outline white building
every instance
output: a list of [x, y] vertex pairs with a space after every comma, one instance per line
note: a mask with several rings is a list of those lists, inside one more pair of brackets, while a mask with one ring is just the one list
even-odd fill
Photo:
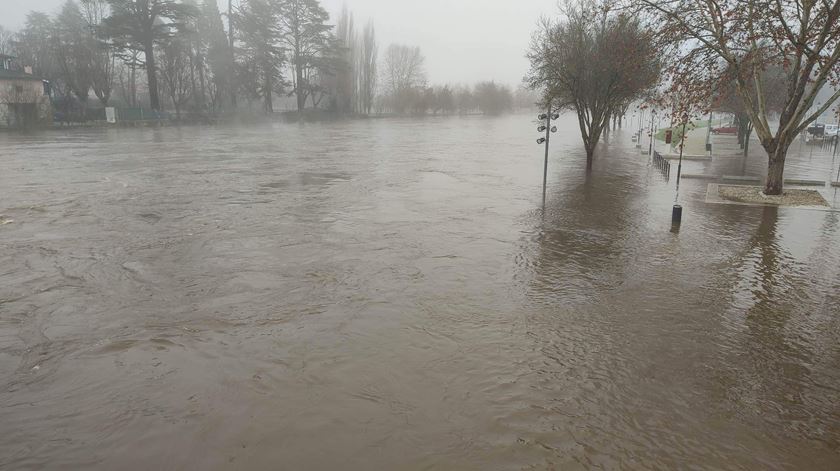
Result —
[[49, 124], [52, 119], [52, 109], [48, 92], [49, 88], [49, 83], [31, 74], [31, 68], [26, 68], [23, 72], [12, 68], [12, 56], [0, 54], [0, 128], [30, 127]]

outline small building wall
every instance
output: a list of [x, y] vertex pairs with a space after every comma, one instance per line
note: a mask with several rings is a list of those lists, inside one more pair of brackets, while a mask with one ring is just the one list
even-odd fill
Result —
[[33, 79], [20, 79], [0, 78], [0, 128], [8, 127], [13, 128], [50, 125], [52, 118], [52, 108], [49, 98], [44, 92], [44, 84], [41, 80]]

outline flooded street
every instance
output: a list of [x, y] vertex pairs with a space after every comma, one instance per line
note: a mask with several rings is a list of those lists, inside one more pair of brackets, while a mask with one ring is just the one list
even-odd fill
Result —
[[[0, 134], [0, 214], [14, 221], [0, 226], [0, 469], [287, 469], [291, 470], [756, 469], [840, 469], [840, 212], [705, 204], [706, 181], [683, 180], [679, 196], [685, 211], [680, 231], [669, 231], [675, 171], [668, 183], [621, 130], [609, 137], [588, 176], [575, 118], [564, 115], [552, 143], [546, 213], [541, 212], [542, 154], [532, 115], [491, 118], [378, 119], [315, 124], [56, 131], [32, 135]], [[790, 168], [828, 179], [840, 162], [792, 154]], [[840, 188], [824, 189], [825, 197], [837, 207]]]

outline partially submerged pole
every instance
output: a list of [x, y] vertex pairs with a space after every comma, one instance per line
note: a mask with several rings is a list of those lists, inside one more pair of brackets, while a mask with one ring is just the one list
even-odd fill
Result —
[[653, 108], [651, 111], [651, 118], [649, 131], [650, 135], [650, 139], [649, 150], [648, 155], [652, 155], [652, 145], [654, 137], [653, 123], [656, 112]]
[[682, 206], [678, 204], [674, 204], [672, 210], [672, 225], [678, 225], [681, 223], [682, 211]]
[[687, 113], [682, 116], [683, 125], [682, 128], [682, 133], [680, 143], [680, 149], [678, 167], [677, 177], [676, 184], [676, 190], [675, 203], [677, 200], [679, 191], [679, 187], [681, 175], [681, 168], [683, 156], [684, 146], [685, 140], [686, 128], [688, 117]]
[[559, 114], [552, 115], [551, 108], [551, 103], [549, 100], [547, 113], [541, 114], [538, 117], [540, 124], [537, 130], [541, 132], [545, 131], [545, 137], [538, 138], [536, 143], [545, 145], [544, 165], [543, 186], [542, 201], [543, 213], [544, 215], [545, 209], [547, 186], [547, 171], [549, 152], [550, 137], [551, 133], [556, 132], [558, 128], [550, 126], [552, 119], [559, 119]]
[[551, 106], [550, 101], [548, 107], [546, 117], [546, 126], [544, 166], [544, 175], [543, 184], [542, 199], [543, 213], [545, 210], [546, 195], [547, 185], [547, 169], [549, 153], [549, 147], [551, 128]]
[[682, 133], [680, 143], [680, 150], [676, 184], [676, 188], [674, 204], [672, 210], [672, 225], [678, 225], [681, 223], [682, 213], [682, 206], [678, 204], [679, 187], [681, 176], [681, 167], [684, 149], [685, 138], [687, 121], [688, 121], [688, 114], [684, 113], [682, 117]]

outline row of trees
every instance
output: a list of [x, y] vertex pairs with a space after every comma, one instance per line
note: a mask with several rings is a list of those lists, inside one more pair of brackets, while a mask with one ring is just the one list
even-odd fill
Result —
[[519, 107], [533, 107], [535, 101], [530, 94], [514, 94], [509, 87], [490, 81], [478, 82], [475, 86], [451, 86], [447, 85], [439, 86], [417, 86], [388, 93], [377, 100], [377, 112], [385, 111], [398, 114], [411, 114], [415, 115], [434, 114], [448, 115], [457, 114], [462, 115], [479, 113], [487, 115], [497, 115], [505, 113]]
[[391, 44], [385, 52], [383, 77], [385, 93], [379, 104], [380, 108], [395, 113], [425, 114], [429, 112], [436, 114], [466, 114], [477, 112], [485, 114], [496, 115], [509, 111], [522, 101], [515, 98], [523, 98], [530, 103], [526, 106], [533, 106], [535, 96], [524, 90], [518, 90], [516, 97], [509, 87], [490, 81], [477, 83], [474, 87], [466, 86], [427, 86], [424, 56], [419, 48], [396, 44]]
[[[193, 110], [212, 111], [235, 108], [243, 99], [249, 103], [260, 102], [267, 112], [273, 111], [273, 98], [279, 95], [295, 96], [299, 110], [329, 103], [330, 107], [344, 111], [370, 112], [376, 91], [377, 46], [374, 26], [369, 22], [361, 32], [354, 31], [352, 16], [344, 9], [337, 28], [327, 23], [330, 17], [317, 0], [241, 0], [235, 5], [229, 1], [227, 15], [222, 15], [215, 0], [206, 0], [200, 4], [190, 0], [68, 0], [54, 17], [39, 12], [30, 12], [23, 30], [15, 34], [0, 30], [0, 51], [18, 56], [20, 63], [33, 66], [34, 73], [50, 81], [58, 97], [75, 97], [84, 107], [91, 91], [106, 106], [116, 87], [130, 105], [138, 105], [138, 84], [147, 91], [149, 106], [157, 111], [162, 108], [162, 94], [178, 112], [188, 104]], [[141, 80], [137, 71], [145, 71], [145, 80]]]
[[[750, 132], [756, 133], [768, 157], [768, 173], [764, 193], [771, 195], [782, 194], [785, 157], [793, 140], [840, 99], [840, 0], [704, 0], [568, 0], [563, 9], [564, 17], [557, 21], [545, 20], [533, 40], [529, 55], [532, 67], [527, 80], [532, 88], [542, 92], [545, 105], [576, 110], [590, 169], [594, 151], [609, 118], [635, 101], [666, 110], [677, 120], [719, 109], [735, 113], [745, 132], [739, 137], [748, 144]], [[827, 86], [834, 89], [824, 100], [817, 99]]]
[[659, 79], [661, 63], [651, 32], [643, 26], [637, 16], [621, 11], [615, 11], [603, 4], [592, 1], [581, 1], [574, 3], [567, 3], [563, 11], [565, 18], [558, 21], [544, 19], [539, 30], [534, 35], [528, 55], [532, 67], [526, 79], [531, 87], [543, 91], [543, 105], [554, 111], [568, 109], [576, 112], [587, 158], [587, 168], [592, 169], [595, 149], [612, 116], [623, 116], [630, 104], [648, 97]]
[[[702, 109], [709, 104], [708, 94], [728, 82], [733, 84], [735, 94], [768, 156], [768, 174], [764, 190], [766, 194], [778, 195], [783, 192], [784, 168], [788, 148], [798, 135], [836, 103], [840, 93], [840, 0], [807, 1], [797, 0], [725, 0], [713, 2], [668, 2], [661, 0], [637, 0], [636, 5], [640, 11], [659, 24], [667, 24], [657, 35], [662, 43], [669, 46], [675, 60], [665, 71], [673, 90], [683, 90], [685, 108]], [[834, 86], [835, 91], [821, 103], [816, 100], [826, 85]], [[778, 112], [778, 124], [770, 125], [770, 117]], [[778, 86], [772, 86], [775, 76]]]
[[360, 29], [345, 5], [334, 26], [318, 0], [252, 0], [228, 1], [228, 12], [221, 13], [215, 0], [198, 3], [192, 0], [68, 0], [54, 17], [38, 12], [29, 13], [24, 29], [15, 35], [0, 30], [0, 50], [17, 55], [21, 63], [33, 66], [34, 72], [52, 83], [57, 103], [67, 108], [76, 103], [83, 116], [91, 91], [105, 107], [115, 94], [132, 107], [147, 97], [150, 108], [160, 111], [168, 102], [179, 118], [183, 110], [211, 113], [259, 104], [266, 113], [274, 111], [276, 97], [293, 97], [299, 112], [308, 107], [363, 114], [386, 111], [401, 114], [503, 113], [511, 108], [516, 100], [510, 88], [487, 81], [473, 87], [427, 86], [424, 57], [419, 48], [392, 43], [384, 52], [380, 71], [379, 50], [374, 25], [369, 21]]

